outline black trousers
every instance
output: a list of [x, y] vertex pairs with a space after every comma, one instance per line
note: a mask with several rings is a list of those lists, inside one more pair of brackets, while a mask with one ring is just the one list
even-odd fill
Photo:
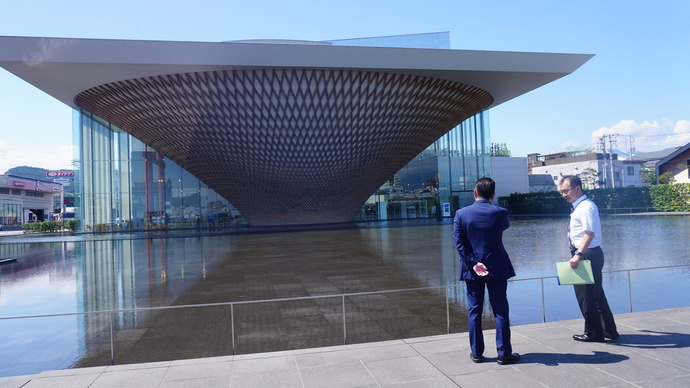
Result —
[[595, 283], [586, 285], [574, 285], [574, 289], [577, 300], [583, 316], [585, 320], [584, 330], [584, 334], [596, 339], [604, 339], [604, 332], [611, 333], [617, 333], [615, 321], [604, 292], [602, 280], [602, 271], [604, 264], [604, 254], [600, 247], [589, 248], [583, 259], [590, 260]]

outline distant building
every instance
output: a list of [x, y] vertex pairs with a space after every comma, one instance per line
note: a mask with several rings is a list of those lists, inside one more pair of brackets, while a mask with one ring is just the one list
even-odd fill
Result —
[[24, 166], [16, 166], [7, 170], [4, 174], [20, 177], [27, 179], [44, 181], [57, 183], [62, 185], [62, 195], [56, 195], [52, 198], [54, 202], [53, 206], [56, 217], [54, 218], [59, 218], [58, 214], [63, 212], [65, 207], [74, 207], [74, 196], [75, 178], [76, 174], [74, 170], [48, 170], [40, 167]]
[[690, 142], [684, 146], [679, 148], [664, 158], [658, 161], [655, 165], [656, 173], [658, 177], [665, 173], [671, 173], [674, 178], [674, 183], [690, 183]]
[[557, 183], [553, 179], [551, 175], [547, 174], [528, 174], [529, 184], [529, 192], [533, 193], [538, 192], [558, 191]]
[[51, 181], [26, 178], [12, 175], [0, 175], [0, 223], [6, 226], [19, 226], [24, 223], [31, 221], [46, 221], [52, 219], [53, 211], [53, 198], [55, 194], [61, 194], [62, 190], [62, 185]]
[[582, 178], [584, 189], [627, 187], [630, 186], [643, 187], [641, 171], [644, 162], [636, 160], [619, 160], [617, 154], [594, 153], [583, 155], [572, 156], [567, 152], [548, 154], [547, 155], [533, 154], [528, 155], [530, 174], [549, 174], [556, 185], [564, 175], [576, 175]]
[[530, 186], [528, 174], [528, 165], [526, 157], [491, 157], [491, 165], [492, 177], [496, 182], [496, 197], [507, 196], [513, 193], [526, 193], [530, 192]]

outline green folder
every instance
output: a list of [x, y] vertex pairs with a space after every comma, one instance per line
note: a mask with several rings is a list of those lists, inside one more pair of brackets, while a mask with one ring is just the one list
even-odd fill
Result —
[[558, 262], [556, 263], [558, 275], [558, 281], [559, 285], [573, 285], [594, 284], [593, 273], [592, 274], [591, 262], [588, 260], [579, 260], [577, 269], [572, 269], [569, 262]]

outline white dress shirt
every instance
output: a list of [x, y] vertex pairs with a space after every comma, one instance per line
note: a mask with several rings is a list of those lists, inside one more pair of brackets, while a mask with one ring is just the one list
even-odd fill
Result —
[[569, 236], [570, 242], [574, 247], [579, 248], [586, 230], [592, 232], [594, 236], [589, 248], [593, 248], [599, 246], [602, 240], [601, 227], [600, 219], [598, 209], [595, 203], [590, 200], [584, 194], [572, 203], [574, 209], [570, 216], [569, 231]]

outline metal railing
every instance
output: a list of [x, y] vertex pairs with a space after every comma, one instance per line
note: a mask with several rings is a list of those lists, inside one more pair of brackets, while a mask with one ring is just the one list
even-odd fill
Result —
[[[679, 268], [685, 267], [690, 268], [690, 264], [685, 264], [683, 265], [661, 266], [636, 269], [613, 270], [609, 271], [602, 271], [602, 274], [613, 273], [626, 273], [628, 297], [628, 312], [633, 313], [632, 285], [630, 273], [633, 272], [662, 269]], [[546, 314], [545, 291], [544, 280], [557, 278], [557, 276], [551, 276], [547, 277], [542, 277], [519, 279], [509, 280], [509, 282], [516, 282], [534, 280], [540, 280], [541, 284], [541, 295], [542, 317], [542, 322], [546, 322]]]
[[[451, 334], [451, 304], [448, 291], [460, 287], [464, 287], [464, 283], [451, 285], [419, 287], [415, 288], [324, 295], [284, 298], [243, 301], [210, 303], [159, 307], [147, 307], [127, 309], [102, 310], [98, 311], [35, 315], [0, 317], [0, 321], [40, 318], [74, 316], [86, 316], [100, 314], [107, 314], [109, 323], [110, 362], [113, 366], [115, 362], [114, 322], [116, 314], [194, 308], [230, 306], [230, 327], [232, 342], [232, 355], [236, 354], [236, 349], [235, 307], [243, 305], [255, 305], [276, 302], [285, 302], [336, 298], [340, 299], [342, 319], [342, 344], [348, 344], [348, 335], [346, 313], [346, 299], [354, 297], [417, 291], [442, 291], [445, 297], [446, 334]], [[620, 270], [606, 271], [602, 273], [626, 273], [629, 304], [628, 308], [629, 312], [633, 312], [632, 284], [631, 277], [632, 272], [677, 268], [690, 268], [690, 264]], [[509, 280], [510, 284], [529, 281], [540, 281], [541, 289], [541, 302], [542, 322], [546, 322], [546, 307], [545, 280], [554, 278], [558, 276], [549, 276], [545, 277], [539, 277]]]
[[653, 207], [631, 207], [609, 208], [603, 207], [599, 210], [603, 214], [614, 214], [612, 215], [621, 214], [642, 213], [659, 212]]

